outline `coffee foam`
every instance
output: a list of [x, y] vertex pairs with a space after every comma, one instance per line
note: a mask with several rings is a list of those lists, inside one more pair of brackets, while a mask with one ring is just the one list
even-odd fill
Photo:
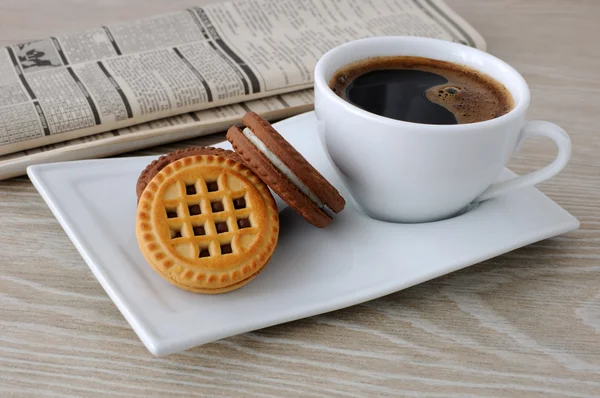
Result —
[[453, 114], [459, 124], [474, 123], [492, 119], [506, 114], [515, 106], [511, 95], [503, 85], [485, 74], [469, 67], [449, 62], [420, 57], [404, 56], [382, 56], [380, 57], [372, 57], [349, 64], [336, 71], [330, 80], [329, 86], [337, 95], [344, 99], [346, 90], [353, 80], [365, 73], [376, 70], [389, 69], [411, 69], [434, 73], [445, 78], [447, 83], [432, 87], [426, 91], [427, 98], [432, 102], [444, 107]]

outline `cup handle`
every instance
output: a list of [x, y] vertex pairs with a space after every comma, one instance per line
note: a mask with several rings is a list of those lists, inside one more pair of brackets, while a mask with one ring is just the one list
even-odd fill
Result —
[[521, 132], [519, 140], [516, 147], [518, 150], [524, 141], [531, 137], [538, 136], [548, 137], [554, 141], [558, 149], [558, 154], [554, 161], [548, 165], [523, 176], [519, 176], [505, 181], [494, 183], [479, 196], [473, 202], [481, 202], [517, 189], [529, 186], [535, 185], [551, 178], [560, 172], [567, 164], [571, 155], [571, 142], [569, 137], [563, 129], [552, 123], [545, 121], [527, 121]]

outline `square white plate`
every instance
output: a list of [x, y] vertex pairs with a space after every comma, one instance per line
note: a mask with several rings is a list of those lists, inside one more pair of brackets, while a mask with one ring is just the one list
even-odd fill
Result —
[[[441, 222], [408, 225], [379, 222], [364, 216], [350, 202], [327, 229], [316, 229], [279, 200], [281, 227], [279, 243], [271, 261], [256, 279], [239, 290], [221, 295], [200, 295], [178, 289], [165, 281], [148, 266], [139, 250], [135, 234], [136, 197], [135, 186], [140, 172], [153, 157], [138, 157], [57, 163], [33, 166], [27, 170], [30, 178], [98, 280], [146, 346], [154, 355], [166, 355], [229, 336], [346, 307], [379, 297], [454, 271], [537, 241], [578, 228], [580, 222], [535, 188], [528, 188], [501, 198], [485, 202], [466, 214]], [[330, 165], [317, 136], [315, 116], [312, 112], [277, 123], [276, 128], [348, 198], [348, 194]], [[506, 169], [501, 178], [513, 176]]]

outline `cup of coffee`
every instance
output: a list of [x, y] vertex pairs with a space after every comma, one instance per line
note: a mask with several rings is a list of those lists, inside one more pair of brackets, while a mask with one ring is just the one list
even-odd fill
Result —
[[[441, 220], [459, 214], [472, 203], [488, 200], [523, 187], [534, 185], [553, 177], [565, 167], [571, 155], [571, 142], [564, 130], [549, 122], [524, 120], [530, 101], [529, 88], [521, 75], [505, 62], [485, 52], [466, 46], [442, 40], [412, 37], [374, 37], [346, 43], [329, 51], [320, 58], [315, 69], [315, 111], [323, 144], [357, 205], [370, 217], [384, 221], [414, 223]], [[522, 142], [532, 136], [543, 136], [552, 139], [558, 147], [558, 155], [551, 164], [528, 174], [499, 182], [494, 182]]]

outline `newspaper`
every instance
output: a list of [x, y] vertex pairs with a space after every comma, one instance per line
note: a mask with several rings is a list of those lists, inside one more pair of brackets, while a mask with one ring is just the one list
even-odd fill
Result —
[[76, 34], [60, 35], [41, 40], [13, 45], [0, 50], [0, 179], [23, 174], [30, 164], [107, 156], [160, 144], [217, 132], [239, 122], [245, 111], [252, 110], [270, 119], [279, 119], [312, 109], [312, 71], [319, 57], [329, 49], [348, 41], [371, 36], [396, 35], [434, 37], [485, 49], [485, 42], [479, 34], [440, 0], [242, 0], [193, 8], [145, 19], [103, 26]]

